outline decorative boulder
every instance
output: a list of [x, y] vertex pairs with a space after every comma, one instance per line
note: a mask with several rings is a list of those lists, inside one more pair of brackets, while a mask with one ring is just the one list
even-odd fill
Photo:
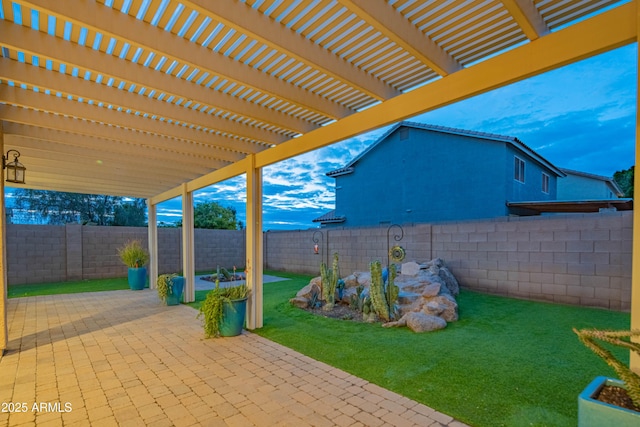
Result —
[[[459, 294], [459, 284], [442, 259], [437, 258], [422, 264], [414, 262], [404, 263], [394, 282], [399, 288], [397, 307], [400, 317], [399, 321], [385, 323], [384, 327], [399, 326], [406, 326], [417, 332], [422, 332], [440, 329], [446, 327], [447, 322], [458, 321], [458, 307], [455, 296]], [[349, 304], [357, 292], [358, 286], [363, 287], [361, 298], [368, 296], [371, 280], [370, 272], [356, 272], [342, 279], [345, 284], [341, 301], [336, 298], [336, 303]], [[316, 294], [320, 299], [321, 277], [315, 277], [309, 284], [299, 291], [295, 298], [291, 300], [291, 304], [303, 308], [308, 306]], [[378, 321], [376, 314], [372, 311], [369, 316], [363, 316], [369, 321]]]
[[452, 295], [456, 297], [459, 293], [459, 284], [456, 279], [446, 266], [443, 260], [439, 258], [435, 258], [426, 264], [426, 268], [433, 274], [436, 275], [442, 279]]
[[311, 299], [314, 295], [318, 295], [320, 292], [320, 288], [318, 284], [314, 283], [313, 279], [311, 283], [310, 283], [299, 291], [297, 292], [296, 297], [303, 297], [309, 299]]
[[433, 315], [429, 315], [422, 312], [411, 312], [406, 314], [400, 319], [398, 321], [385, 323], [382, 327], [393, 327], [406, 326], [414, 332], [427, 332], [442, 329], [447, 326], [447, 322], [441, 318]]
[[414, 262], [408, 262], [401, 265], [401, 274], [407, 276], [415, 276], [419, 273], [420, 269], [420, 265], [418, 263]]
[[293, 306], [304, 309], [308, 307], [310, 302], [310, 300], [304, 297], [296, 297], [291, 299], [290, 298], [290, 302]]

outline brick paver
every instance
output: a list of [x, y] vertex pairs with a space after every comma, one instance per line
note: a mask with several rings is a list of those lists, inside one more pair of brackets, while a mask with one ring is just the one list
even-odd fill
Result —
[[273, 426], [409, 426], [446, 425], [460, 427], [465, 425], [448, 416], [251, 333], [232, 338], [206, 339], [196, 311], [186, 306], [167, 307], [160, 304], [153, 290], [119, 291], [10, 299], [8, 303], [9, 341], [8, 351], [0, 360], [0, 402], [5, 412], [0, 412], [0, 425], [16, 426], [34, 424], [43, 425], [146, 426]]

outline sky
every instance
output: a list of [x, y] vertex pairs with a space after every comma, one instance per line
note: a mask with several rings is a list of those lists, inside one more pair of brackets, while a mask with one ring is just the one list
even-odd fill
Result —
[[[582, 61], [407, 120], [416, 122], [498, 134], [516, 137], [556, 166], [609, 177], [619, 170], [627, 169], [634, 164], [637, 79], [637, 45], [633, 44]], [[270, 166], [263, 169], [263, 230], [304, 229], [318, 227], [312, 220], [334, 208], [334, 179], [327, 177], [326, 173], [345, 165], [379, 138], [390, 127], [386, 127]], [[194, 192], [194, 203], [216, 201], [225, 206], [235, 207], [240, 220], [245, 221], [245, 175]], [[169, 223], [181, 218], [181, 199], [174, 199], [158, 205], [158, 221]]]

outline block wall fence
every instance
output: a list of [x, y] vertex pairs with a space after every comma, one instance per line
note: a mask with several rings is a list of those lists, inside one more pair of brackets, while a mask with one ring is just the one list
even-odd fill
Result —
[[[596, 307], [629, 312], [631, 299], [632, 211], [594, 214], [502, 218], [490, 220], [449, 223], [402, 225], [403, 237], [399, 242], [394, 239], [402, 233], [398, 227], [331, 228], [288, 231], [270, 231], [264, 233], [264, 269], [317, 275], [322, 260], [331, 260], [333, 252], [339, 252], [341, 274], [345, 276], [355, 271], [366, 271], [370, 262], [377, 259], [386, 264], [388, 247], [398, 243], [407, 251], [406, 261], [422, 262], [438, 257], [443, 259], [464, 288], [495, 294], [534, 300]], [[7, 226], [7, 272], [10, 285], [126, 276], [126, 269], [117, 257], [117, 248], [130, 239], [137, 238], [146, 245], [148, 229], [123, 227], [11, 225]], [[219, 266], [228, 268], [245, 266], [245, 231], [196, 229], [195, 234], [196, 271], [212, 270]], [[161, 228], [158, 232], [160, 273], [181, 271], [181, 229]], [[318, 240], [319, 255], [313, 254], [314, 238]]]

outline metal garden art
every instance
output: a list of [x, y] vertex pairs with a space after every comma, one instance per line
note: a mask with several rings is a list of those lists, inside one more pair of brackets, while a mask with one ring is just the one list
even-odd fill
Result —
[[387, 252], [388, 254], [387, 267], [389, 267], [391, 261], [398, 263], [403, 261], [405, 259], [406, 255], [405, 249], [398, 245], [394, 245], [394, 246], [390, 248], [390, 236], [391, 230], [395, 228], [399, 229], [400, 234], [394, 234], [393, 237], [396, 242], [399, 242], [404, 236], [404, 230], [400, 225], [394, 224], [387, 229]]

